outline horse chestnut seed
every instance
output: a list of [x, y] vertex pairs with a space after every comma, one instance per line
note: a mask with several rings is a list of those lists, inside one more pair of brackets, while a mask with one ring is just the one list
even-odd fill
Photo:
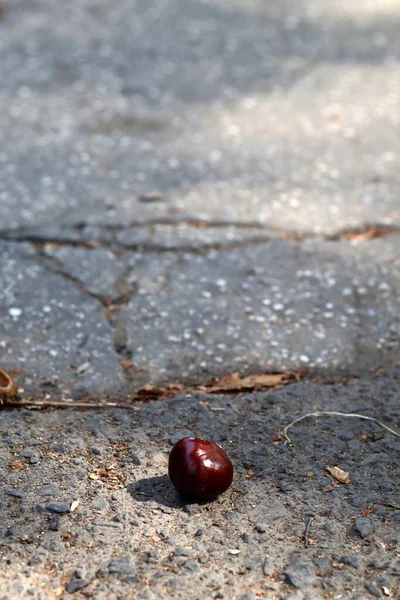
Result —
[[213, 442], [194, 437], [185, 437], [174, 445], [169, 456], [169, 476], [174, 486], [182, 495], [195, 500], [212, 500], [228, 489], [232, 482], [233, 476], [233, 467], [229, 458], [219, 445]]

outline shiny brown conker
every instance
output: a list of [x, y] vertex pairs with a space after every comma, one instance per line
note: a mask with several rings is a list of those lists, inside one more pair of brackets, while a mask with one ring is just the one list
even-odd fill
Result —
[[194, 437], [185, 437], [174, 445], [170, 453], [168, 470], [169, 476], [175, 488], [183, 495], [194, 500], [212, 500], [228, 489], [232, 482], [233, 476], [233, 467], [229, 458], [219, 445], [213, 442]]

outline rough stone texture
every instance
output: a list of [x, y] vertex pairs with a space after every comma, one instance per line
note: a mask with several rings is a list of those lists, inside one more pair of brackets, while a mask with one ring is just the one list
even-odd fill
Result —
[[[85, 411], [70, 410], [38, 412], [18, 411], [1, 413], [1, 429], [16, 441], [13, 447], [2, 436], [0, 459], [2, 518], [0, 526], [0, 542], [3, 559], [0, 569], [0, 589], [3, 596], [51, 600], [85, 584], [85, 597], [106, 599], [119, 597], [188, 598], [188, 590], [196, 590], [196, 598], [215, 598], [215, 593], [237, 600], [246, 594], [278, 600], [288, 597], [318, 600], [323, 597], [366, 598], [385, 587], [392, 598], [399, 597], [400, 563], [398, 557], [400, 538], [398, 511], [385, 504], [398, 504], [400, 439], [371, 422], [337, 417], [304, 420], [291, 429], [292, 446], [276, 438], [282, 427], [300, 415], [316, 409], [352, 412], [373, 416], [397, 430], [400, 422], [399, 397], [400, 369], [367, 379], [354, 380], [344, 385], [302, 382], [275, 391], [244, 395], [240, 397], [185, 394], [167, 400], [133, 405], [133, 410]], [[176, 493], [166, 474], [172, 434], [190, 428], [194, 434], [218, 441], [231, 457], [235, 470], [233, 487], [216, 501], [208, 504], [185, 503]], [[58, 501], [68, 507], [79, 499], [76, 510], [57, 516], [38, 507], [45, 484], [52, 480], [59, 490]], [[41, 439], [40, 460], [35, 465], [15, 463], [21, 447], [31, 438]], [[325, 466], [337, 466], [350, 472], [352, 484], [336, 485], [325, 475]], [[353, 526], [367, 511], [375, 531], [363, 541]], [[53, 441], [63, 439], [69, 441], [62, 462], [50, 450]], [[143, 453], [140, 464], [124, 461], [125, 457], [138, 449]], [[365, 459], [378, 453], [387, 457], [372, 469]], [[310, 514], [314, 516], [308, 533], [309, 547], [304, 546], [304, 529]], [[260, 529], [260, 510], [266, 517], [279, 511], [279, 518], [265, 518]], [[91, 453], [94, 442], [102, 451], [101, 455]], [[291, 490], [281, 491], [282, 484], [290, 482]], [[8, 495], [10, 488], [20, 493]], [[297, 585], [303, 595], [294, 593]]]

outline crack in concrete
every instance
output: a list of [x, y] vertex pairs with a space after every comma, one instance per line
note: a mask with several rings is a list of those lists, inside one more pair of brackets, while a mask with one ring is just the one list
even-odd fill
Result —
[[[297, 232], [266, 229], [258, 224], [244, 224], [208, 223], [196, 221], [196, 226], [185, 221], [176, 224], [188, 224], [193, 227], [205, 229], [217, 227], [222, 229], [236, 227], [243, 230], [251, 229], [256, 230], [261, 234], [265, 231], [265, 235], [255, 235], [243, 240], [235, 240], [223, 242], [208, 241], [200, 242], [198, 247], [183, 244], [169, 247], [160, 243], [154, 242], [154, 230], [150, 229], [148, 240], [144, 242], [122, 243], [117, 241], [114, 235], [112, 240], [107, 241], [96, 238], [75, 240], [60, 237], [52, 238], [40, 233], [44, 229], [39, 229], [38, 233], [21, 230], [0, 232], [0, 239], [17, 243], [30, 243], [36, 245], [43, 245], [50, 244], [61, 247], [74, 247], [92, 249], [100, 248], [109, 249], [118, 254], [127, 251], [133, 251], [138, 250], [143, 253], [177, 253], [182, 252], [194, 254], [200, 254], [213, 250], [228, 250], [243, 247], [247, 247], [269, 242], [278, 241], [298, 242], [315, 239], [324, 241], [335, 242], [358, 239], [366, 241], [386, 236], [400, 234], [400, 227], [378, 224], [344, 229], [332, 234], [319, 234], [312, 232]], [[112, 225], [99, 228], [115, 232], [127, 230], [133, 226], [112, 229]], [[81, 230], [80, 224], [76, 229]], [[158, 222], [153, 225], [161, 224]]]
[[38, 262], [46, 269], [58, 275], [64, 279], [71, 282], [81, 294], [86, 295], [96, 300], [102, 307], [99, 312], [106, 320], [110, 326], [113, 332], [113, 336], [114, 350], [123, 369], [126, 383], [130, 383], [132, 379], [133, 369], [133, 363], [130, 365], [132, 353], [127, 347], [127, 331], [125, 321], [118, 316], [123, 306], [128, 303], [130, 299], [136, 291], [136, 289], [127, 285], [127, 278], [133, 267], [127, 267], [118, 279], [115, 287], [120, 294], [112, 299], [95, 293], [88, 289], [82, 281], [65, 270], [62, 261], [44, 254], [43, 249], [43, 245], [38, 243], [34, 245]]

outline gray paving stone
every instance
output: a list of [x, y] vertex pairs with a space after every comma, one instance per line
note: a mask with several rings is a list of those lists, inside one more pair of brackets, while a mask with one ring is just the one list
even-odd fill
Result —
[[133, 296], [121, 313], [127, 327], [128, 343], [135, 365], [146, 369], [150, 381], [158, 382], [176, 377], [180, 380], [196, 379], [233, 370], [298, 367], [355, 370], [380, 361], [378, 357], [395, 353], [398, 344], [400, 283], [397, 257], [400, 237], [393, 237], [357, 245], [308, 241], [300, 243], [275, 242], [227, 251], [212, 251], [200, 256], [184, 255], [170, 267], [163, 284], [153, 294], [142, 291], [139, 277], [139, 293]]
[[[400, 143], [398, 113], [400, 81], [397, 63], [400, 51], [395, 20], [389, 12], [398, 0], [390, 0], [387, 12], [374, 14], [367, 1], [318, 4], [314, 1], [265, 5], [261, 0], [206, 3], [158, 0], [150, 10], [136, 7], [134, 23], [130, 0], [98, 4], [93, 12], [90, 0], [77, 0], [70, 11], [61, 2], [37, 1], [35, 5], [11, 3], [3, 17], [0, 53], [0, 77], [4, 83], [0, 106], [5, 151], [0, 154], [2, 229], [36, 226], [146, 222], [172, 218], [233, 222], [256, 222], [280, 230], [332, 232], [369, 223], [400, 224], [397, 190], [399, 182], [397, 163]], [[142, 202], [141, 198], [154, 198], [154, 189], [161, 193], [157, 202]]]
[[82, 283], [87, 291], [91, 294], [107, 299], [112, 299], [121, 295], [121, 290], [117, 288], [124, 271], [124, 265], [117, 261], [115, 255], [109, 250], [100, 248], [90, 250], [83, 248], [60, 247], [49, 244], [45, 246], [45, 254], [50, 257], [56, 259], [60, 265], [60, 270], [65, 271], [77, 281]]
[[[1, 263], [0, 272], [3, 293], [0, 297], [0, 310], [2, 317], [0, 326], [1, 356], [2, 368], [21, 368], [18, 378], [19, 385], [27, 391], [43, 392], [42, 384], [47, 381], [52, 385], [46, 389], [70, 389], [86, 391], [97, 396], [111, 389], [115, 385], [118, 390], [123, 383], [122, 372], [113, 344], [113, 331], [102, 314], [102, 305], [96, 300], [80, 292], [73, 283], [41, 266], [38, 262], [30, 246], [9, 242], [0, 242]], [[78, 368], [87, 362], [88, 368], [79, 376]]]

